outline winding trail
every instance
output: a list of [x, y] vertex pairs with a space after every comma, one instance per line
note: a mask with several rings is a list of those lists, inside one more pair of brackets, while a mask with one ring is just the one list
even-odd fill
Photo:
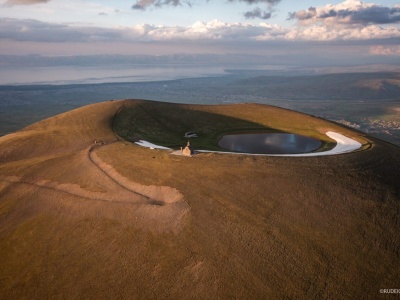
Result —
[[82, 189], [82, 193], [76, 192], [72, 192], [71, 189], [63, 189], [61, 186], [66, 184], [62, 184], [47, 180], [46, 179], [46, 183], [41, 183], [37, 181], [32, 180], [32, 181], [23, 180], [22, 178], [14, 176], [7, 176], [0, 178], [1, 181], [11, 184], [17, 184], [33, 186], [39, 188], [46, 189], [52, 191], [64, 193], [69, 195], [87, 200], [94, 201], [110, 202], [124, 204], [128, 203], [140, 205], [145, 203], [134, 202], [118, 200], [111, 200], [105, 197], [104, 198], [85, 195], [83, 194], [88, 192]]
[[[24, 180], [22, 177], [14, 176], [1, 176], [0, 180], [12, 184], [23, 184], [60, 192], [88, 200], [119, 203], [127, 203], [139, 205], [163, 206], [167, 204], [171, 204], [182, 200], [183, 196], [175, 189], [169, 187], [157, 186], [147, 186], [141, 185], [130, 180], [119, 173], [110, 165], [104, 162], [96, 153], [97, 149], [120, 142], [118, 139], [107, 143], [94, 143], [88, 148], [85, 156], [90, 162], [92, 166], [98, 170], [108, 179], [118, 187], [119, 191], [115, 191], [115, 187], [106, 190], [110, 190], [113, 192], [96, 192], [85, 190], [77, 184], [65, 183], [59, 183], [54, 181], [43, 179]], [[333, 149], [323, 152], [319, 152], [296, 154], [259, 154], [217, 151], [200, 150], [196, 152], [244, 155], [264, 156], [305, 157], [323, 156], [334, 155], [352, 152], [359, 149], [362, 145], [358, 142], [343, 135], [335, 132], [327, 132], [326, 135], [335, 140], [337, 144]], [[135, 144], [145, 147], [167, 150], [173, 150], [168, 148], [160, 146], [145, 141], [141, 141]]]
[[[64, 183], [42, 178], [25, 179], [19, 176], [10, 176], [0, 175], [0, 181], [12, 184], [17, 184], [28, 185], [53, 191], [61, 192], [73, 196], [88, 200], [118, 203], [127, 203], [137, 205], [163, 206], [183, 200], [183, 196], [178, 190], [164, 186], [147, 186], [136, 183], [130, 180], [119, 173], [111, 166], [101, 160], [99, 156], [95, 153], [98, 148], [116, 143], [118, 140], [107, 143], [93, 144], [81, 155], [77, 154], [79, 158], [90, 162], [89, 168], [94, 168], [99, 171], [102, 177], [102, 188], [106, 191], [90, 191], [83, 188], [77, 183]], [[91, 170], [86, 167], [86, 176], [92, 176], [93, 169]], [[84, 160], [81, 165], [85, 165]]]
[[[98, 156], [93, 153], [95, 149], [100, 147], [105, 146], [106, 144], [96, 145], [98, 144], [93, 144], [89, 149], [87, 155], [88, 158], [92, 163], [98, 169], [106, 176], [109, 178], [119, 186], [124, 189], [128, 190], [128, 191], [137, 195], [143, 197], [148, 200], [152, 200], [149, 197], [130, 188], [126, 186], [119, 180], [114, 177], [116, 176], [112, 176], [109, 171], [106, 170], [106, 168], [102, 168], [101, 165], [104, 164]], [[118, 141], [114, 141], [114, 142], [109, 143], [106, 145], [109, 145], [116, 143]]]
[[161, 205], [170, 204], [182, 200], [183, 196], [179, 192], [178, 190], [169, 187], [163, 186], [145, 186], [134, 182], [123, 176], [110, 165], [102, 161], [98, 155], [96, 154], [94, 150], [99, 148], [105, 146], [118, 142], [119, 141], [115, 141], [110, 143], [97, 146], [98, 145], [92, 145], [88, 152], [88, 157], [91, 162], [106, 176], [122, 188], [138, 196], [145, 198], [149, 204], [154, 205]]

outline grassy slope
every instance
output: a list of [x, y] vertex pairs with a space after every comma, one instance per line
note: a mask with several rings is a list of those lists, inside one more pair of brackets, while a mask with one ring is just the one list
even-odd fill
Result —
[[[398, 186], [400, 161], [399, 148], [377, 141], [369, 151], [329, 157], [295, 158], [253, 157], [204, 154], [191, 158], [173, 156], [163, 151], [149, 150], [121, 141], [98, 148], [97, 154], [124, 176], [144, 185], [170, 186], [179, 190], [190, 209], [176, 229], [161, 220], [167, 218], [168, 206], [158, 208], [151, 214], [142, 213], [151, 208], [117, 203], [93, 201], [30, 184], [0, 182], [0, 299], [41, 298], [147, 298], [237, 298], [250, 299], [291, 297], [296, 298], [373, 299], [378, 296], [379, 288], [398, 287], [400, 274], [395, 265], [399, 258], [399, 235], [400, 191]], [[159, 115], [158, 106], [166, 115], [175, 111], [196, 110], [203, 116], [222, 115], [232, 121], [258, 124], [280, 130], [306, 133], [321, 138], [324, 130], [334, 130], [364, 141], [358, 134], [321, 120], [279, 109], [258, 105], [212, 106], [185, 106], [140, 102], [108, 102], [79, 109], [44, 121], [15, 134], [0, 139], [0, 174], [19, 176], [32, 183], [39, 178], [65, 183], [76, 183], [87, 189], [111, 188], [89, 166], [81, 153], [96, 139], [111, 142], [116, 140], [111, 128], [113, 114], [124, 104], [127, 110], [143, 105]], [[145, 216], [153, 216], [149, 223]]]

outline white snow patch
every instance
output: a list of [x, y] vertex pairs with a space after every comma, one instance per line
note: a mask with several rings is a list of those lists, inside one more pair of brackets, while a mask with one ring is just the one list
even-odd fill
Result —
[[[328, 151], [320, 152], [305, 153], [295, 154], [256, 154], [250, 153], [228, 152], [220, 151], [200, 150], [196, 150], [196, 152], [210, 153], [231, 154], [247, 155], [260, 156], [272, 156], [295, 157], [302, 157], [325, 156], [334, 155], [352, 152], [360, 148], [362, 145], [358, 142], [341, 134], [334, 132], [330, 131], [325, 133], [327, 136], [333, 139], [337, 142], [336, 146], [332, 149]], [[142, 140], [136, 141], [135, 144], [152, 149], [173, 150], [170, 148], [161, 146], [153, 144], [149, 142]], [[176, 150], [173, 154], [178, 154]]]
[[336, 146], [332, 149], [328, 151], [320, 152], [307, 153], [293, 154], [257, 154], [249, 153], [229, 152], [215, 151], [201, 150], [197, 150], [197, 152], [211, 152], [225, 154], [239, 154], [259, 156], [273, 156], [296, 157], [303, 157], [322, 156], [326, 156], [347, 153], [354, 151], [358, 149], [362, 146], [360, 143], [341, 134], [334, 132], [330, 131], [325, 134], [329, 137], [333, 139], [337, 142]]
[[145, 147], [152, 149], [156, 149], [169, 150], [173, 150], [170, 148], [161, 146], [153, 144], [149, 142], [142, 140], [140, 140], [137, 142], [134, 143], [140, 146]]

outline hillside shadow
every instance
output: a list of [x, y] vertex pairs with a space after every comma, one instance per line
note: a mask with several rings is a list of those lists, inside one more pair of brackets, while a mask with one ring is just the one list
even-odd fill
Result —
[[193, 131], [199, 136], [194, 139], [190, 139], [195, 148], [211, 150], [222, 150], [218, 145], [218, 141], [224, 134], [229, 133], [261, 132], [265, 133], [272, 132], [286, 133], [283, 131], [255, 122], [223, 114], [207, 111], [207, 106], [195, 105], [185, 105], [161, 102], [145, 101], [133, 101], [127, 103], [115, 117], [113, 123], [113, 129], [120, 137], [128, 141], [133, 142], [143, 139], [155, 144], [177, 149], [186, 144], [188, 139], [184, 137], [185, 132]]

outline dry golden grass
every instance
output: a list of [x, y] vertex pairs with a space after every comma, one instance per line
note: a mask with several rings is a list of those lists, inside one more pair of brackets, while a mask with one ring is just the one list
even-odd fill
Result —
[[[115, 101], [88, 106], [38, 123], [24, 130], [0, 139], [0, 299], [7, 299], [116, 299], [283, 299], [375, 299], [380, 297], [379, 288], [399, 288], [400, 234], [398, 230], [400, 210], [400, 154], [399, 148], [325, 121], [286, 110], [259, 105], [209, 106], [179, 105], [179, 110], [198, 110], [203, 115], [219, 115], [280, 130], [306, 134], [325, 140], [324, 132], [330, 130], [345, 134], [366, 144], [373, 140], [372, 149], [344, 155], [299, 158], [238, 156], [211, 154], [203, 154], [190, 158], [171, 155], [164, 151], [145, 149], [125, 141], [119, 141], [112, 130], [113, 117], [123, 106], [129, 110], [143, 103], [154, 112], [174, 110], [178, 105], [133, 101]], [[89, 152], [94, 140], [102, 140], [107, 144], [93, 149], [95, 164], [91, 161]], [[175, 201], [160, 201], [164, 196]]]

